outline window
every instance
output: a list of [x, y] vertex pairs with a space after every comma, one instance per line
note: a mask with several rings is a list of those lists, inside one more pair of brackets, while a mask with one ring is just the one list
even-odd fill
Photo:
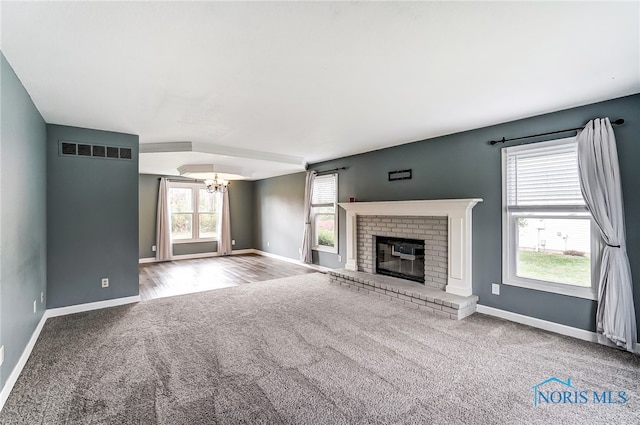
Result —
[[503, 283], [523, 287], [596, 300], [597, 274], [595, 260], [600, 249], [600, 237], [587, 209], [581, 192], [578, 175], [576, 143], [574, 138], [503, 148]]
[[337, 253], [337, 174], [326, 175], [318, 176], [314, 179], [311, 206], [313, 229], [313, 249], [323, 251]]
[[220, 201], [218, 196], [208, 192], [200, 183], [171, 183], [169, 189], [169, 205], [171, 217], [171, 237], [173, 243], [180, 243], [210, 241], [215, 240], [217, 233], [217, 225]]

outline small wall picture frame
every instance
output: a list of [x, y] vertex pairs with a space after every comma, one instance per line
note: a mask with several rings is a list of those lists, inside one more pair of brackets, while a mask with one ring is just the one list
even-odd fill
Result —
[[412, 179], [412, 169], [404, 169], [406, 170], [402, 170], [392, 171], [388, 172], [388, 181], [408, 180]]

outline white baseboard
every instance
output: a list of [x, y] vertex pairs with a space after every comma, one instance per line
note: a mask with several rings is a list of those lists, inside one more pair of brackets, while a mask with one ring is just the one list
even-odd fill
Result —
[[0, 393], [0, 413], [18, 378], [27, 362], [44, 325], [47, 319], [46, 312], [45, 311], [34, 331], [20, 358], [18, 362], [7, 379]]
[[313, 269], [322, 272], [326, 272], [333, 269], [322, 266], [314, 264], [309, 264], [302, 262], [298, 260], [259, 250], [253, 249], [254, 253], [259, 255], [276, 259], [298, 265]]
[[518, 323], [549, 331], [568, 336], [591, 342], [598, 342], [597, 334], [593, 332], [588, 331], [568, 326], [540, 319], [507, 311], [482, 305], [477, 305], [476, 312], [501, 318]]
[[232, 254], [230, 255], [236, 255], [255, 254], [256, 252], [256, 250], [252, 248], [250, 249], [232, 250]]
[[[204, 252], [206, 253], [201, 253], [178, 255], [174, 255], [171, 261], [176, 260], [196, 259], [201, 258], [205, 258], [216, 257], [220, 255], [216, 252]], [[255, 253], [255, 249], [243, 249], [239, 250], [233, 250], [231, 255], [239, 255]], [[154, 257], [149, 257], [145, 258], [139, 258], [139, 264], [160, 262]]]
[[140, 258], [139, 260], [139, 264], [149, 263], [153, 263], [157, 262], [156, 258], [154, 257], [148, 257], [146, 258]]
[[[477, 305], [476, 312], [501, 318], [518, 323], [541, 329], [590, 342], [594, 342], [614, 348], [619, 349], [615, 344], [607, 340], [606, 337], [599, 336], [597, 333], [552, 322], [511, 312], [482, 305]], [[640, 354], [640, 346], [636, 346], [636, 349], [632, 352], [636, 354]]]
[[64, 307], [49, 309], [45, 311], [45, 317], [48, 318], [62, 316], [82, 312], [117, 306], [133, 303], [142, 301], [139, 295], [136, 296], [133, 296], [113, 299], [89, 303], [75, 305]]
[[202, 253], [186, 254], [180, 255], [176, 255], [172, 256], [172, 261], [177, 260], [195, 259], [204, 258], [217, 257], [219, 253], [215, 252], [206, 252]]

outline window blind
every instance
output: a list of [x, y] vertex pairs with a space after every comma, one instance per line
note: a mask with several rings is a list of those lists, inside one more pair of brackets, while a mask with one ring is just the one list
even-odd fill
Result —
[[312, 205], [321, 205], [332, 204], [336, 202], [336, 177], [335, 173], [330, 175], [320, 176], [315, 177], [312, 198]]
[[528, 144], [526, 149], [511, 148], [507, 150], [506, 162], [507, 206], [543, 206], [566, 205], [585, 205], [579, 182], [577, 160], [577, 150], [575, 141], [550, 146], [532, 147]]

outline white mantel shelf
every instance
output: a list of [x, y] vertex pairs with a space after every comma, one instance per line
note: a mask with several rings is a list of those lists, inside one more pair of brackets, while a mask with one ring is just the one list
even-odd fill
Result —
[[338, 203], [347, 213], [347, 261], [344, 268], [348, 270], [357, 271], [357, 215], [396, 216], [436, 216], [448, 218], [448, 275], [446, 292], [463, 296], [472, 296], [472, 208], [478, 203], [484, 201], [480, 198], [462, 199], [422, 200], [369, 202], [360, 202]]

